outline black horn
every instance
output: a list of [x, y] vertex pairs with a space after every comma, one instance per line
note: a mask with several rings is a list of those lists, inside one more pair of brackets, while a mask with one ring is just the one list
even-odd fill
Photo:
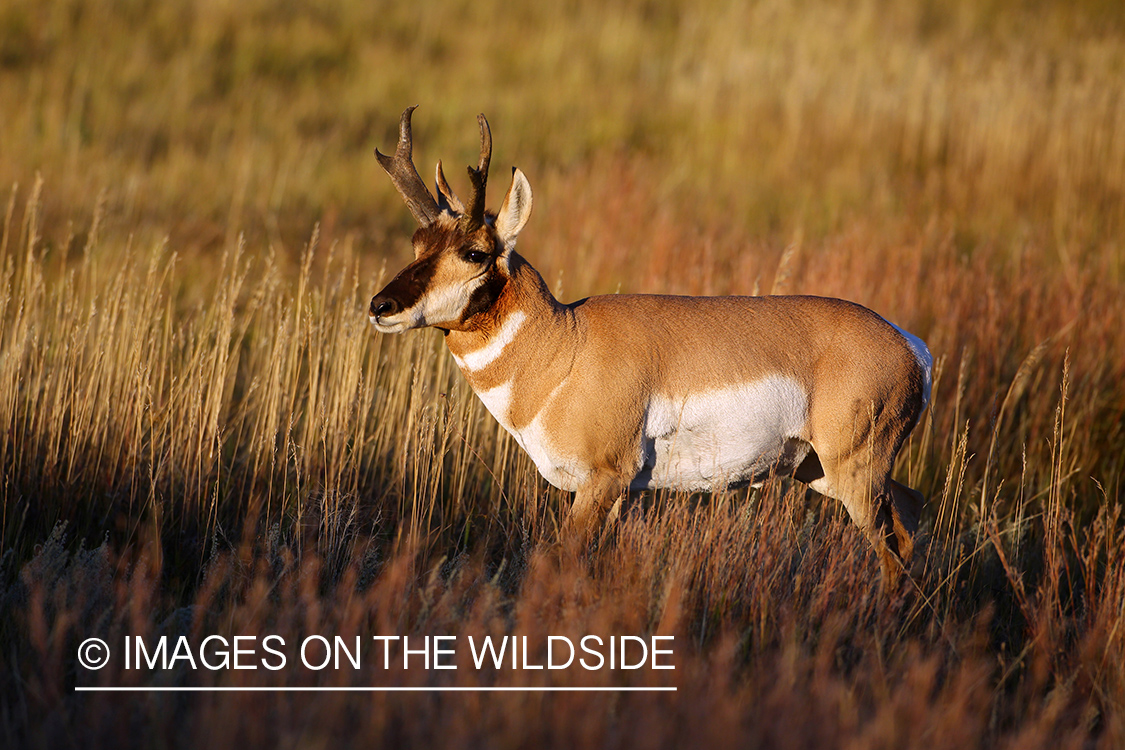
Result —
[[478, 118], [481, 134], [481, 143], [479, 165], [475, 168], [469, 165], [468, 172], [472, 187], [467, 210], [461, 217], [460, 225], [463, 231], [470, 232], [480, 228], [484, 224], [485, 212], [485, 197], [489, 165], [491, 157], [492, 143], [489, 125], [484, 115], [480, 114]]
[[416, 106], [410, 106], [401, 115], [399, 131], [399, 139], [393, 156], [387, 156], [376, 149], [375, 154], [380, 164], [390, 177], [412, 214], [421, 226], [426, 226], [432, 223], [440, 213], [437, 202], [420, 177], [412, 160], [411, 115]]

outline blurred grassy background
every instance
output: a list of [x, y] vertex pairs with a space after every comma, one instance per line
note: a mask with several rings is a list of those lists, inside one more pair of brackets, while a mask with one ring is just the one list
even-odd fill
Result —
[[627, 161], [656, 205], [676, 204], [677, 218], [758, 236], [802, 230], [814, 238], [838, 231], [855, 219], [951, 220], [966, 250], [991, 241], [1007, 256], [1037, 243], [1074, 262], [1090, 253], [1117, 251], [1125, 220], [1125, 106], [1123, 100], [1125, 9], [1111, 0], [1069, 2], [998, 0], [852, 0], [655, 2], [514, 4], [484, 0], [438, 3], [130, 0], [115, 2], [10, 0], [0, 13], [1, 184], [29, 184], [36, 170], [45, 176], [48, 214], [86, 222], [101, 190], [123, 223], [174, 232], [184, 245], [207, 246], [235, 228], [276, 234], [272, 239], [298, 247], [318, 218], [377, 237], [403, 215], [369, 153], [374, 145], [393, 143], [396, 114], [409, 104], [422, 104], [417, 120], [420, 170], [428, 176], [435, 158], [468, 163], [476, 146], [471, 117], [484, 110], [495, 128], [497, 174], [517, 162], [550, 199], [538, 207], [568, 214], [570, 194], [615, 175], [606, 162]]

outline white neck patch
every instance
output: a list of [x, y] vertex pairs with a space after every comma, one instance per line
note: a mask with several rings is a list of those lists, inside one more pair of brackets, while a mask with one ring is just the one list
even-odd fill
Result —
[[454, 355], [454, 359], [460, 368], [473, 372], [481, 370], [491, 364], [499, 358], [507, 346], [515, 337], [528, 316], [522, 311], [515, 311], [506, 318], [494, 335], [485, 346], [461, 356]]

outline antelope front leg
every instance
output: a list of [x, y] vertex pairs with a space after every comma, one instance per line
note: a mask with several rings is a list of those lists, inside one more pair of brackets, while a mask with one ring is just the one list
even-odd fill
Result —
[[625, 494], [628, 488], [628, 482], [615, 474], [604, 472], [596, 473], [578, 490], [563, 529], [564, 538], [588, 544], [601, 529], [606, 518], [616, 501]]

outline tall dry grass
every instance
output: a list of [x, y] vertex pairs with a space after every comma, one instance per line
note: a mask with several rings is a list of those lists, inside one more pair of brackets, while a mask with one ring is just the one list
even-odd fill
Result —
[[[0, 237], [0, 735], [9, 746], [383, 743], [681, 745], [690, 739], [745, 746], [1113, 747], [1125, 741], [1122, 477], [1125, 347], [1121, 318], [1125, 156], [1122, 104], [1125, 17], [1115, 3], [702, 2], [688, 5], [575, 3], [524, 9], [486, 2], [435, 5], [15, 2], [0, 12], [0, 183], [11, 186]], [[788, 481], [710, 498], [662, 494], [631, 503], [611, 540], [579, 560], [552, 546], [568, 497], [549, 488], [467, 388], [434, 332], [378, 338], [365, 323], [365, 303], [406, 257], [408, 217], [369, 152], [393, 141], [397, 112], [417, 101], [418, 164], [474, 159], [474, 112], [487, 111], [496, 135], [494, 194], [512, 161], [529, 172], [538, 200], [520, 249], [564, 298], [618, 290], [713, 294], [816, 293], [855, 299], [925, 338], [938, 359], [932, 407], [904, 450], [897, 473], [930, 497], [911, 586], [880, 599], [875, 564], [839, 507]], [[178, 698], [74, 695], [74, 684], [132, 684], [119, 663], [95, 675], [77, 668], [73, 649], [88, 635], [263, 633], [267, 628], [292, 642], [307, 634], [675, 634], [678, 694], [653, 696], [451, 696], [299, 699], [281, 694]], [[365, 684], [372, 674], [288, 672], [281, 675], [171, 673], [167, 684]], [[383, 675], [389, 684], [517, 684], [528, 675], [401, 672]], [[553, 679], [645, 683], [658, 677], [565, 673]]]

